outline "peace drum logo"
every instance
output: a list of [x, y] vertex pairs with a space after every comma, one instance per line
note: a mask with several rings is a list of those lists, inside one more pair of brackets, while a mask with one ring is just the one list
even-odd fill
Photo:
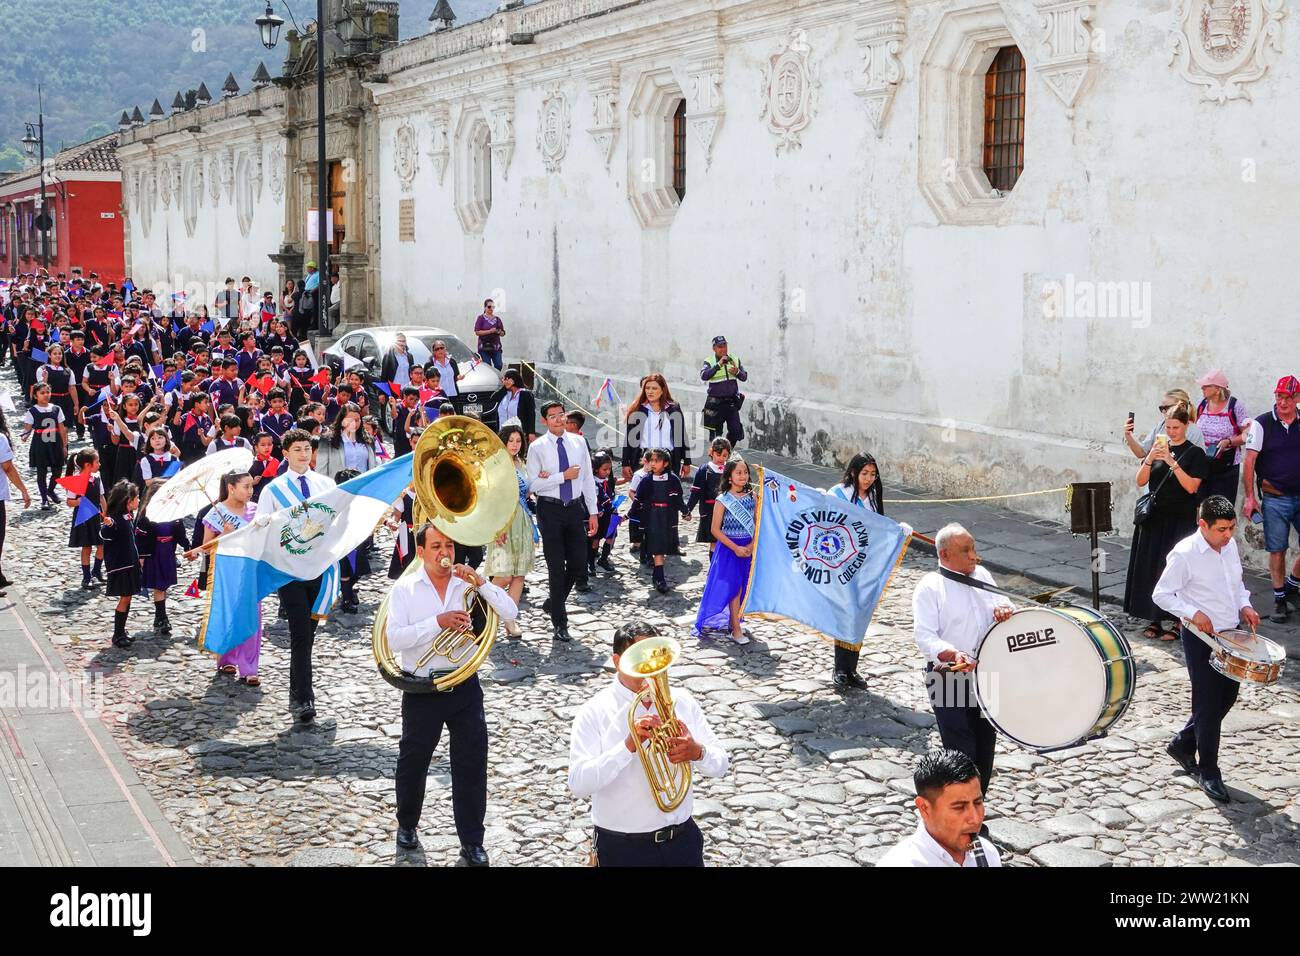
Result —
[[830, 509], [811, 509], [799, 513], [788, 523], [784, 537], [786, 545], [792, 555], [795, 567], [813, 584], [824, 585], [835, 583], [841, 586], [849, 584], [866, 562], [869, 533], [864, 522], [841, 511]]

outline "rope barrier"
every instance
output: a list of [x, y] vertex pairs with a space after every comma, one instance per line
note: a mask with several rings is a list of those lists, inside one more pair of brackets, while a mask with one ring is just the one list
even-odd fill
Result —
[[1038, 495], [1061, 493], [1068, 491], [1068, 487], [999, 495], [927, 499], [884, 499], [884, 503], [895, 504], [939, 504], [999, 500]]
[[585, 415], [606, 427], [618, 433], [618, 427], [611, 425], [594, 412], [587, 408], [540, 373], [536, 366], [529, 362], [521, 360], [520, 365], [532, 370], [533, 374]]

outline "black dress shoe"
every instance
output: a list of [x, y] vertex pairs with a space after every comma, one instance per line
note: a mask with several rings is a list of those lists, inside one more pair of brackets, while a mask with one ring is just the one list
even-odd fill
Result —
[[654, 582], [654, 588], [658, 593], [663, 594], [669, 593], [670, 587], [665, 581]]
[[315, 720], [316, 712], [313, 702], [305, 702], [299, 708], [297, 715], [297, 720], [302, 723], [309, 723]]
[[837, 686], [863, 690], [867, 689], [868, 685], [867, 681], [863, 678], [855, 671], [847, 671], [836, 675], [837, 679], [842, 679], [842, 682], [837, 680]]
[[1283, 623], [1287, 621], [1289, 616], [1289, 610], [1286, 598], [1274, 601], [1274, 609], [1269, 618], [1273, 623]]
[[553, 637], [555, 641], [567, 643], [572, 641], [566, 626], [562, 625], [554, 628]]
[[590, 584], [585, 580], [576, 582], [574, 589], [580, 593], [588, 593], [592, 590]]
[[468, 845], [462, 844], [459, 855], [460, 859], [464, 861], [467, 866], [474, 867], [486, 867], [490, 865], [489, 858], [482, 845]]
[[1230, 802], [1231, 798], [1226, 788], [1221, 780], [1201, 779], [1201, 786], [1204, 792], [1214, 800], [1223, 803]]
[[413, 828], [398, 828], [396, 836], [396, 842], [398, 847], [405, 850], [411, 850], [420, 849], [421, 845], [417, 831]]
[[1186, 773], [1193, 776], [1198, 776], [1199, 770], [1194, 755], [1188, 754], [1176, 747], [1172, 742], [1165, 747], [1166, 752], [1173, 760], [1179, 764]]
[[543, 613], [550, 614], [551, 610], [551, 600], [548, 596], [543, 602], [542, 605], [542, 609]]

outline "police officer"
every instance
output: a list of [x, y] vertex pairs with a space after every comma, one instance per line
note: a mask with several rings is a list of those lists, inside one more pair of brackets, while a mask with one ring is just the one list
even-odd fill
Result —
[[715, 358], [713, 363], [705, 363], [701, 372], [701, 380], [707, 383], [707, 397], [703, 414], [703, 421], [710, 441], [720, 435], [725, 424], [727, 441], [734, 447], [745, 436], [739, 412], [745, 398], [739, 391], [739, 383], [748, 380], [747, 372], [737, 358], [729, 354], [727, 340], [723, 335], [713, 337], [712, 345]]

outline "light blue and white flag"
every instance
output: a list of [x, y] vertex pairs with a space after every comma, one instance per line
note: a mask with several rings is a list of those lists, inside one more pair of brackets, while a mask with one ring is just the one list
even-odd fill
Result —
[[843, 500], [754, 465], [756, 487], [763, 490], [757, 495], [757, 528], [750, 586], [742, 612], [790, 617], [848, 646], [857, 647], [863, 639], [875, 609], [910, 539], [903, 526], [866, 508], [848, 506]]
[[[210, 564], [207, 616], [199, 637], [199, 647], [221, 655], [255, 634], [259, 625], [259, 601], [290, 581], [333, 576], [332, 581], [322, 583], [322, 596], [337, 594], [337, 566], [369, 536], [412, 481], [412, 454], [408, 454], [312, 498], [299, 501], [272, 514], [257, 515], [251, 523], [218, 539]], [[312, 610], [328, 612], [328, 606]]]

